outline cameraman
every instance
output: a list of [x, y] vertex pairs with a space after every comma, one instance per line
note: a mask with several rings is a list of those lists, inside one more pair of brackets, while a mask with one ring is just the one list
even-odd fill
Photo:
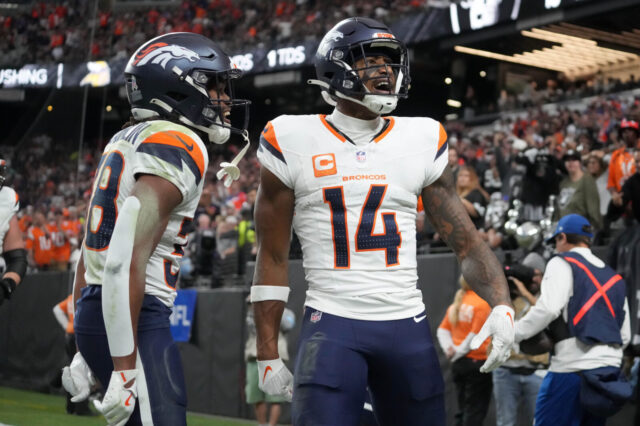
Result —
[[587, 420], [592, 426], [605, 425], [607, 417], [615, 413], [631, 395], [631, 386], [621, 378], [620, 367], [624, 348], [630, 341], [630, 330], [629, 311], [624, 280], [611, 268], [593, 254], [590, 249], [592, 229], [588, 220], [578, 214], [570, 214], [561, 218], [553, 235], [547, 242], [555, 242], [557, 255], [549, 261], [541, 284], [541, 294], [539, 300], [523, 318], [516, 322], [516, 343], [532, 337], [552, 323], [561, 322], [561, 327], [554, 327], [554, 350], [548, 373], [544, 379], [536, 402], [535, 419], [536, 426], [559, 426], [581, 424]]
[[[548, 364], [548, 353], [537, 355], [527, 355], [512, 351], [511, 357], [500, 367], [492, 372], [494, 399], [496, 403], [496, 426], [516, 426], [519, 417], [518, 413], [519, 409], [523, 412], [520, 417], [526, 419], [525, 424], [532, 424], [535, 411], [536, 399], [543, 377], [536, 371]], [[537, 253], [531, 252], [520, 263], [505, 268], [505, 273], [509, 284], [511, 299], [514, 307], [516, 320], [524, 316], [535, 303], [538, 296], [545, 267], [545, 260]]]

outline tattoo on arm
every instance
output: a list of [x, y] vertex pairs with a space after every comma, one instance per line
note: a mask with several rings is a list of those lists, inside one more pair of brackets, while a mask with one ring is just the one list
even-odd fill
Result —
[[511, 306], [506, 280], [500, 264], [494, 254], [483, 241], [456, 193], [453, 177], [451, 170], [448, 166], [439, 179], [434, 183], [423, 189], [422, 196], [426, 214], [432, 224], [444, 240], [457, 256], [460, 262], [463, 275], [473, 290], [493, 307], [498, 304], [506, 304]]

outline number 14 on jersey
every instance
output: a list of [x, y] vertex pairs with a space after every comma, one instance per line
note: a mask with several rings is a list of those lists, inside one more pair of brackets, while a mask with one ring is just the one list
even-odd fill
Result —
[[[388, 185], [371, 185], [367, 196], [361, 211], [355, 238], [355, 252], [381, 250], [385, 252], [386, 267], [398, 265], [398, 251], [401, 245], [402, 238], [397, 226], [396, 214], [391, 212], [381, 213], [384, 227], [384, 232], [380, 234], [374, 234], [376, 217], [385, 195]], [[323, 188], [324, 202], [330, 205], [332, 232], [334, 247], [335, 268], [350, 269], [350, 258], [349, 239], [347, 221], [347, 213], [345, 205], [343, 186]]]

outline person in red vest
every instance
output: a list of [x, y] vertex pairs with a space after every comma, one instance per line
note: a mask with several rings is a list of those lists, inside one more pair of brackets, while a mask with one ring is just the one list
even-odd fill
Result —
[[625, 282], [619, 274], [592, 253], [590, 248], [593, 231], [588, 219], [576, 214], [569, 214], [560, 219], [554, 233], [547, 242], [555, 243], [557, 255], [551, 258], [546, 267], [541, 286], [541, 294], [537, 302], [522, 319], [516, 321], [516, 343], [529, 338], [548, 327], [555, 345], [548, 372], [544, 379], [537, 397], [534, 424], [538, 426], [564, 426], [574, 425], [605, 426], [606, 417], [613, 415], [632, 394], [631, 386], [622, 377], [620, 369], [624, 347], [629, 343], [631, 335], [628, 304]]

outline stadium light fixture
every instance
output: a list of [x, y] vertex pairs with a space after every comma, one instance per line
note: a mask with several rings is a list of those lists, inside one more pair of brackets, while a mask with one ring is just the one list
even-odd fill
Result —
[[492, 59], [557, 71], [575, 77], [591, 73], [605, 67], [615, 66], [640, 60], [640, 56], [629, 52], [599, 46], [597, 42], [587, 38], [536, 28], [521, 31], [521, 35], [527, 37], [554, 43], [557, 45], [509, 55], [461, 46], [455, 46], [454, 51], [479, 56]]
[[452, 79], [450, 77], [446, 77], [444, 80], [444, 81], [446, 85], [450, 85], [452, 83]]
[[446, 103], [447, 103], [448, 106], [456, 108], [460, 108], [462, 105], [462, 103], [460, 101], [452, 99], [447, 99]]
[[482, 78], [486, 77], [487, 74], [486, 71], [482, 70], [479, 73], [480, 77], [482, 77]]
[[53, 106], [52, 105], [48, 105], [47, 107], [47, 111], [50, 112], [53, 110]]

